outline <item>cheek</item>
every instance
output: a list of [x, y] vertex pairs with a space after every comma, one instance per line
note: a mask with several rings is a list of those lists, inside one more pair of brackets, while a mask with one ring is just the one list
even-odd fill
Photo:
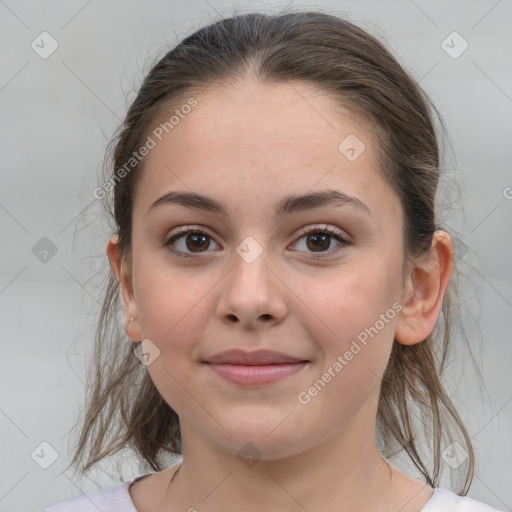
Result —
[[297, 429], [306, 431], [309, 417], [324, 418], [326, 425], [339, 425], [353, 417], [371, 395], [377, 392], [382, 376], [387, 364], [392, 346], [397, 310], [393, 306], [392, 295], [382, 281], [375, 280], [372, 274], [359, 275], [354, 272], [348, 277], [334, 281], [330, 287], [318, 287], [316, 291], [309, 290], [309, 298], [307, 303], [317, 315], [309, 315], [303, 319], [304, 328], [312, 334], [316, 333], [315, 344], [318, 355], [318, 362], [311, 376], [299, 391], [300, 397], [296, 398], [302, 411], [294, 420], [298, 422]]
[[346, 392], [366, 394], [377, 384], [387, 364], [392, 346], [397, 315], [401, 305], [395, 300], [398, 296], [392, 273], [389, 268], [375, 262], [371, 269], [358, 267], [338, 273], [337, 277], [333, 276], [328, 285], [312, 281], [301, 292], [306, 299], [305, 303], [314, 314], [303, 315], [303, 327], [310, 333], [317, 336], [315, 342], [319, 364], [315, 377], [321, 380], [320, 387], [326, 382], [331, 390], [328, 394], [334, 400], [340, 400], [346, 405], [353, 400], [346, 397]]
[[[159, 348], [159, 354], [148, 367], [148, 371], [155, 386], [162, 397], [179, 415], [201, 415], [201, 407], [194, 411], [195, 404], [208, 402], [208, 396], [202, 396], [202, 390], [195, 388], [190, 384], [199, 381], [199, 364], [195, 362], [199, 357], [198, 347], [212, 313], [211, 293], [207, 293], [218, 280], [210, 279], [211, 284], [206, 273], [203, 277], [191, 278], [190, 273], [182, 272], [176, 269], [171, 270], [163, 265], [160, 267], [155, 264], [140, 264], [135, 282], [139, 319], [143, 339], [149, 339]], [[197, 401], [189, 400], [192, 392]]]
[[153, 267], [140, 270], [138, 276], [137, 300], [139, 316], [142, 334], [145, 338], [154, 339], [161, 349], [169, 349], [178, 350], [192, 340], [197, 338], [207, 321], [207, 315], [211, 313], [211, 304], [207, 314], [207, 305], [210, 298], [208, 292], [215, 283], [210, 284], [206, 275], [202, 278], [191, 279], [190, 274], [174, 270], [164, 269], [160, 272], [158, 268]]
[[[301, 285], [301, 293], [305, 306], [304, 313], [309, 313], [302, 318], [311, 321], [310, 332], [315, 332], [312, 325], [316, 325], [316, 330], [325, 339], [331, 340], [329, 345], [335, 345], [341, 341], [353, 338], [380, 319], [381, 314], [386, 314], [398, 297], [399, 290], [396, 284], [398, 277], [389, 266], [385, 267], [376, 261], [371, 267], [350, 266], [342, 269], [338, 272], [319, 280], [312, 277]], [[393, 316], [394, 309], [388, 316]], [[380, 330], [385, 330], [379, 323]]]

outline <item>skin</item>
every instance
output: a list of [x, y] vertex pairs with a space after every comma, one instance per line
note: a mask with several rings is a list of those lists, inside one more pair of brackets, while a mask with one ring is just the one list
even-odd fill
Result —
[[[115, 235], [108, 240], [107, 253], [122, 292], [126, 333], [133, 341], [151, 340], [161, 352], [147, 370], [165, 401], [179, 414], [182, 434], [183, 464], [167, 494], [167, 487], [177, 466], [141, 479], [129, 488], [132, 499], [139, 512], [163, 510], [244, 511], [276, 510], [283, 511], [386, 510], [419, 511], [432, 495], [432, 488], [393, 467], [390, 491], [389, 469], [378, 451], [375, 429], [380, 383], [393, 343], [412, 344], [422, 342], [434, 329], [453, 266], [453, 246], [448, 233], [437, 231], [428, 257], [412, 262], [403, 275], [403, 214], [399, 198], [378, 172], [377, 146], [367, 125], [341, 109], [335, 100], [303, 83], [262, 85], [247, 77], [242, 83], [196, 96], [199, 104], [148, 154], [134, 200], [131, 254], [120, 255]], [[299, 373], [259, 388], [243, 388], [222, 379], [200, 361], [213, 354], [235, 346], [250, 351], [264, 347], [310, 361]], [[283, 196], [333, 188], [362, 200], [370, 208], [371, 216], [352, 207], [327, 207], [274, 218], [271, 210]], [[298, 403], [297, 394], [308, 390], [366, 328], [375, 323], [397, 301], [403, 308], [308, 404]], [[226, 207], [229, 216], [195, 211], [179, 205], [164, 205], [146, 214], [152, 202], [171, 190], [192, 191], [213, 197]], [[163, 244], [179, 226], [201, 225], [211, 245], [203, 249], [185, 236], [174, 242], [174, 248], [193, 255], [191, 259], [172, 255]], [[318, 233], [318, 225], [334, 228], [350, 243], [342, 246], [332, 237], [324, 250], [300, 232], [301, 227]], [[367, 147], [355, 161], [349, 161], [337, 148], [349, 134], [355, 134]], [[263, 249], [259, 257], [249, 264], [235, 250], [246, 236], [252, 236]], [[249, 440], [262, 454], [256, 464], [247, 468], [236, 455]], [[320, 252], [327, 256], [318, 260], [310, 257]]]

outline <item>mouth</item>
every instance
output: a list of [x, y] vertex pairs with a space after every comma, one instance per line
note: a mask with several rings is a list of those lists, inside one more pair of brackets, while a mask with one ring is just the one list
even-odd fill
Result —
[[243, 386], [256, 386], [270, 384], [295, 374], [304, 368], [310, 361], [299, 361], [292, 363], [283, 363], [259, 365], [244, 365], [224, 363], [206, 363], [215, 374], [232, 383]]
[[270, 384], [295, 374], [305, 367], [310, 361], [283, 353], [271, 350], [261, 350], [250, 352], [240, 349], [231, 349], [213, 355], [202, 362], [208, 366], [216, 375], [232, 383], [243, 386], [256, 386]]

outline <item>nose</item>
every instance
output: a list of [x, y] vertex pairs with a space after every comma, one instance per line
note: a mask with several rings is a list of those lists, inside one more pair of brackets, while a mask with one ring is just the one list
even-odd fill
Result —
[[267, 257], [266, 248], [255, 260], [245, 259], [239, 253], [234, 252], [232, 260], [232, 267], [227, 276], [222, 281], [222, 288], [217, 307], [217, 315], [223, 323], [232, 324], [237, 323], [248, 329], [254, 329], [273, 326], [282, 322], [286, 316], [288, 308], [288, 300], [287, 288], [278, 276], [279, 272], [276, 263]]

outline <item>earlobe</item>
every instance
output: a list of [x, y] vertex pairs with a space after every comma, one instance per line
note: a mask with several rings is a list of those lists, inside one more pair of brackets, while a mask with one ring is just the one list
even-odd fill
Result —
[[442, 230], [437, 230], [434, 234], [431, 249], [429, 255], [415, 262], [409, 271], [404, 288], [402, 300], [403, 307], [397, 321], [395, 333], [395, 340], [399, 343], [406, 345], [416, 344], [424, 340], [432, 333], [439, 317], [445, 293], [452, 273], [454, 254], [453, 244], [450, 235]]
[[135, 303], [133, 292], [131, 272], [129, 268], [129, 263], [123, 258], [119, 248], [117, 235], [112, 235], [107, 242], [106, 250], [110, 265], [118, 281], [123, 305], [123, 322], [127, 336], [134, 341], [140, 341], [142, 338], [139, 323], [137, 319], [138, 314], [136, 302]]

